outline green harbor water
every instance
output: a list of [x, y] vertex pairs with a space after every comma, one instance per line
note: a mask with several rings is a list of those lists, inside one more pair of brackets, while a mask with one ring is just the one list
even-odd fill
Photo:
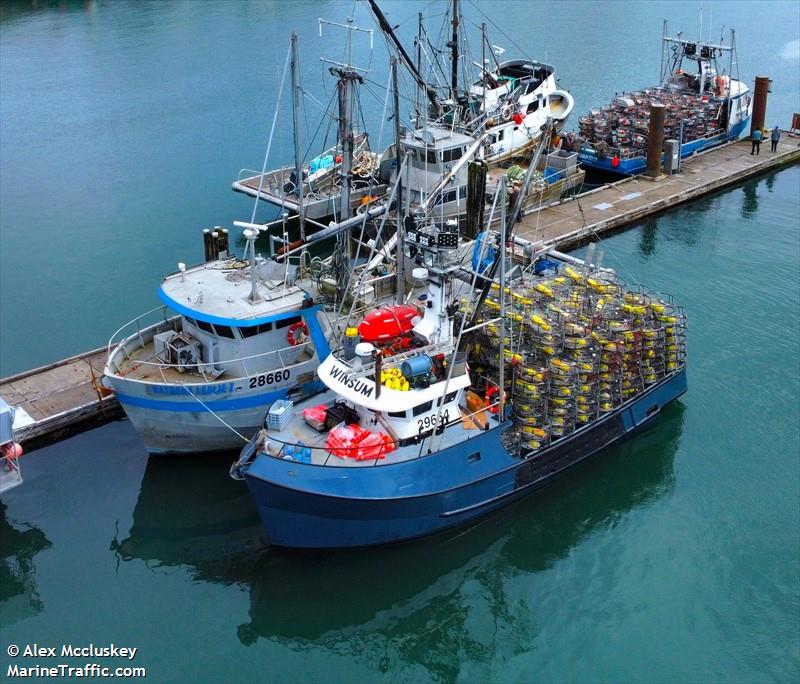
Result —
[[[664, 213], [601, 242], [606, 264], [630, 282], [675, 295], [689, 315], [689, 393], [667, 408], [651, 428], [561, 478], [543, 490], [465, 529], [394, 547], [354, 552], [290, 552], [269, 548], [245, 486], [228, 478], [231, 456], [149, 459], [128, 422], [115, 422], [23, 456], [25, 484], [0, 498], [0, 677], [10, 666], [101, 665], [145, 667], [154, 682], [798, 682], [800, 670], [800, 166], [792, 166]], [[371, 25], [363, 7], [349, 3], [230, 3], [5, 3], [0, 11], [0, 376], [98, 346], [121, 324], [157, 304], [154, 292], [163, 273], [201, 258], [200, 228], [250, 218], [252, 203], [227, 189], [241, 167], [260, 168], [291, 29], [299, 31], [308, 86], [325, 103], [331, 92], [318, 56], [341, 57], [341, 40], [318, 37], [316, 17], [339, 21], [353, 11], [357, 25]], [[669, 17], [675, 30], [696, 31], [699, 5], [692, 3], [496, 3], [464, 4], [467, 15], [480, 9], [529, 54], [553, 62], [581, 112], [605, 103], [614, 92], [656, 80], [661, 16]], [[769, 74], [774, 80], [767, 118], [787, 126], [792, 111], [800, 111], [800, 7], [795, 3], [719, 3], [713, 3], [713, 32], [735, 25], [743, 75]], [[9, 645], [113, 644], [138, 648], [135, 660], [9, 656]], [[418, 8], [408, 3], [385, 3], [410, 37]], [[362, 46], [355, 54], [385, 82], [378, 38], [372, 55]], [[290, 159], [291, 138], [274, 142], [273, 165]], [[420, 4], [438, 31], [444, 4]]]

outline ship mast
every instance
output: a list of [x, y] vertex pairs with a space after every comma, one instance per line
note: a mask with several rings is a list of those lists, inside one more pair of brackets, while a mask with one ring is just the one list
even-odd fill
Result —
[[416, 67], [397, 37], [388, 21], [374, 0], [368, 0], [371, 9], [378, 23], [380, 28], [395, 46], [397, 49], [401, 59], [420, 87], [424, 89], [437, 118], [441, 113], [441, 107], [437, 99], [435, 91], [426, 81]]
[[301, 157], [300, 153], [301, 145], [300, 109], [301, 97], [299, 58], [296, 33], [292, 32], [291, 37], [292, 61], [292, 95], [295, 159], [295, 173], [296, 179], [295, 183], [298, 207], [300, 239], [305, 241], [305, 215], [303, 182]]
[[401, 130], [399, 100], [399, 90], [397, 76], [397, 58], [392, 56], [390, 61], [393, 91], [393, 102], [395, 129], [396, 162], [397, 176], [397, 205], [396, 243], [398, 248], [396, 254], [397, 290], [396, 299], [398, 304], [403, 304], [405, 300], [405, 263], [403, 243], [404, 237], [402, 203], [402, 171]]
[[458, 60], [459, 56], [458, 43], [459, 15], [459, 0], [453, 0], [452, 25], [452, 32], [451, 41], [447, 44], [451, 49], [451, 97], [454, 103], [457, 103], [458, 75]]

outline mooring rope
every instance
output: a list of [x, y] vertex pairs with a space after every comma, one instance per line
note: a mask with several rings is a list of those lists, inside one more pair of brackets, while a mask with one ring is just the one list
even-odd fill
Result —
[[223, 419], [218, 415], [191, 391], [185, 383], [181, 383], [181, 387], [201, 405], [205, 409], [225, 426], [239, 437], [247, 444], [250, 440], [240, 433]]

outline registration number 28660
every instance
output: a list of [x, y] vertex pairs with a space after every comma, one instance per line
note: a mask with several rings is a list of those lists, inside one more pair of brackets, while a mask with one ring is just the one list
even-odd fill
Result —
[[289, 369], [285, 369], [253, 377], [249, 379], [249, 386], [251, 389], [289, 380], [290, 374]]

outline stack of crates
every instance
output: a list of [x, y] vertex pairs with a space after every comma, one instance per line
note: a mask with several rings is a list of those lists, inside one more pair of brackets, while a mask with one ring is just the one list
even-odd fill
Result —
[[268, 430], [280, 431], [284, 429], [291, 419], [294, 413], [294, 403], [290, 400], [277, 400], [272, 405], [268, 411], [266, 421], [266, 426]]

